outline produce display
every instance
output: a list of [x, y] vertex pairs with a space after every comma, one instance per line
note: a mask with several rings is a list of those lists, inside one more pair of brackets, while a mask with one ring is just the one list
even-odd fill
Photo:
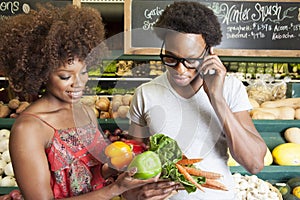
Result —
[[253, 108], [250, 112], [252, 119], [260, 119], [281, 120], [295, 120], [293, 119], [299, 120], [300, 118], [300, 114], [299, 116], [300, 110], [300, 98], [287, 98], [278, 100], [270, 101], [266, 101], [260, 104], [254, 99], [250, 98], [250, 102], [253, 106]]
[[271, 63], [265, 62], [223, 62], [224, 64], [227, 68], [229, 72], [233, 73], [237, 73], [241, 74], [242, 81], [243, 80], [248, 79], [253, 79], [258, 78], [265, 75], [268, 75], [277, 79], [281, 79], [287, 76], [291, 77], [293, 79], [299, 79], [300, 77], [300, 64], [298, 63], [277, 63], [269, 62]]
[[143, 61], [123, 60], [103, 60], [101, 65], [89, 70], [89, 76], [95, 76], [102, 77], [100, 76], [108, 77], [106, 76], [113, 77], [127, 77], [125, 76], [143, 77], [156, 76], [162, 74], [165, 70], [164, 64], [163, 66], [161, 62], [162, 61], [156, 61], [152, 60], [148, 61]]
[[127, 77], [125, 76], [143, 77], [156, 76], [162, 74], [165, 70], [164, 64], [163, 66], [161, 62], [162, 61], [154, 61], [144, 62], [146, 61], [139, 62], [130, 60], [128, 61], [122, 60], [117, 62], [117, 70], [116, 75], [118, 76]]
[[233, 176], [235, 183], [236, 200], [281, 200], [282, 196], [280, 192], [274, 187], [269, 183], [261, 179], [260, 179], [255, 175], [242, 175], [239, 173], [234, 173]]
[[275, 147], [272, 151], [272, 155], [274, 159], [274, 163], [284, 166], [300, 166], [300, 144], [292, 143], [284, 143]]
[[15, 118], [22, 112], [30, 105], [30, 103], [26, 101], [21, 101], [17, 98], [13, 98], [13, 99], [6, 103], [0, 102], [0, 118]]
[[17, 186], [16, 179], [15, 181], [14, 173], [12, 165], [8, 147], [9, 143], [10, 130], [6, 129], [1, 129], [0, 132], [0, 177], [0, 187], [8, 187]]
[[300, 128], [298, 127], [291, 127], [287, 129], [286, 129], [284, 133], [284, 137], [287, 142], [296, 143], [296, 144], [300, 144]]
[[290, 179], [286, 182], [284, 183], [275, 183], [274, 185], [279, 191], [282, 194], [283, 200], [296, 200], [300, 199], [300, 177], [294, 177]]
[[[272, 153], [268, 147], [267, 150], [266, 154], [264, 158], [264, 166], [270, 166], [273, 162], [273, 158]], [[230, 166], [240, 166], [240, 164], [236, 161], [234, 159], [230, 153], [229, 148], [228, 151], [229, 158], [227, 162], [227, 165]]]
[[[157, 134], [151, 136], [149, 149], [145, 148], [137, 154], [133, 153], [135, 155], [142, 155], [143, 159], [139, 159], [122, 167], [129, 168], [132, 166], [136, 166], [141, 170], [143, 175], [136, 177], [138, 178], [145, 179], [150, 178], [158, 174], [161, 169], [161, 178], [170, 179], [176, 181], [180, 181], [185, 187], [188, 192], [192, 192], [198, 189], [201, 190], [205, 187], [222, 190], [227, 190], [221, 183], [217, 181], [223, 175], [217, 173], [204, 171], [194, 167], [194, 163], [201, 162], [201, 158], [189, 159], [184, 157], [176, 142], [163, 134]], [[255, 175], [243, 175], [239, 173], [232, 174], [236, 184], [236, 198], [242, 200], [282, 200], [280, 199], [289, 200], [297, 200], [297, 195], [299, 194], [300, 186], [300, 178], [291, 178], [295, 181], [289, 181], [288, 186], [282, 188], [282, 185], [287, 185], [287, 183], [276, 183], [272, 184], [259, 178]], [[277, 151], [275, 147], [273, 151], [267, 150], [267, 151], [264, 161], [265, 167], [273, 164], [277, 165], [275, 152]], [[291, 154], [296, 154], [300, 152], [299, 149], [290, 149], [290, 151], [278, 156], [283, 159], [288, 159]], [[146, 156], [149, 151], [157, 154], [161, 161], [155, 160], [158, 156], [149, 156], [149, 160], [143, 161], [147, 156]], [[122, 134], [123, 131], [119, 130], [115, 132]], [[236, 166], [240, 164], [231, 165], [229, 166]], [[145, 155], [141, 154], [144, 150]], [[283, 190], [288, 187], [291, 189]], [[127, 139], [123, 139], [124, 142]], [[152, 163], [150, 164], [144, 164], [146, 163]], [[288, 193], [285, 196], [284, 193]]]
[[[300, 143], [298, 143], [300, 140], [300, 128], [298, 127], [291, 127], [286, 129], [283, 133], [283, 138], [287, 141], [285, 142], [277, 145], [272, 149], [267, 148], [267, 150], [266, 154], [264, 158], [264, 165], [267, 166], [274, 164], [274, 165], [289, 166], [300, 166]], [[228, 166], [239, 166], [239, 163], [236, 162], [228, 150], [229, 157], [228, 162], [227, 161]]]
[[97, 118], [103, 119], [114, 118], [112, 119], [119, 118], [126, 119], [129, 108], [131, 102], [132, 96], [131, 94], [127, 94], [123, 95], [117, 94], [119, 95], [114, 95], [111, 99], [111, 101], [108, 97], [102, 96], [86, 96], [82, 97], [81, 102], [86, 105], [91, 107], [94, 111]]
[[266, 80], [263, 78], [259, 79], [256, 79], [247, 81], [248, 85], [246, 88], [247, 90], [248, 97], [255, 100], [256, 101], [260, 104], [266, 101], [273, 101], [282, 99], [286, 98], [287, 84], [283, 81], [273, 83], [271, 80]]
[[[217, 181], [223, 175], [212, 172], [203, 171], [194, 167], [193, 163], [201, 162], [201, 159], [188, 159], [183, 156], [175, 141], [161, 134], [156, 134], [155, 137], [151, 137], [149, 150], [144, 143], [128, 139], [128, 131], [117, 128], [117, 129], [111, 131], [107, 130], [104, 130], [104, 134], [113, 141], [110, 147], [106, 149], [106, 155], [111, 158], [110, 160], [113, 165], [120, 170], [128, 167], [137, 155], [141, 155], [145, 152], [152, 151], [151, 156], [148, 155], [149, 160], [143, 162], [156, 163], [156, 165], [143, 165], [141, 159], [131, 166], [142, 167], [142, 175], [136, 177], [139, 178], [148, 178], [154, 176], [160, 172], [161, 174], [161, 178], [165, 178], [182, 182], [186, 186], [187, 191], [192, 192], [198, 189], [203, 189], [203, 187], [207, 187], [226, 190], [224, 186]], [[268, 149], [265, 159], [265, 165], [267, 166], [271, 164], [281, 165], [281, 162], [291, 162], [289, 161], [285, 161], [294, 155], [299, 155], [299, 146], [293, 147], [288, 146], [280, 149], [284, 151], [281, 155], [276, 153], [275, 146], [270, 159], [270, 150]], [[0, 172], [3, 171], [1, 176], [0, 187], [4, 187], [17, 186], [15, 179], [9, 170], [10, 168], [13, 171], [9, 162], [3, 162]], [[0, 142], [1, 160], [10, 160], [9, 154], [7, 150], [9, 140], [8, 140], [10, 132], [6, 129], [2, 129], [0, 132], [0, 138], [3, 138]], [[247, 192], [248, 196], [245, 200], [250, 199], [255, 199], [251, 195], [256, 192], [262, 196], [266, 197], [261, 199], [268, 199], [266, 196], [275, 191], [270, 187], [265, 192], [261, 191], [266, 186], [261, 186], [255, 185], [256, 189], [246, 189], [238, 194], [242, 196]], [[284, 200], [288, 200], [292, 199], [297, 200], [295, 197], [299, 192], [300, 187], [295, 187], [298, 186], [294, 183], [292, 189], [288, 189], [288, 195], [284, 196]], [[282, 194], [288, 186], [283, 187], [285, 183], [277, 183], [273, 185], [277, 188]], [[152, 173], [143, 166], [146, 166], [158, 170]], [[109, 136], [111, 136], [120, 136], [115, 140]], [[291, 129], [286, 129], [286, 131], [294, 129], [298, 127], [291, 127]], [[277, 164], [277, 158], [282, 160]], [[263, 184], [260, 179], [257, 183]], [[156, 159], [158, 155], [160, 163]], [[169, 162], [169, 158], [174, 162]], [[254, 186], [248, 183], [248, 186]]]

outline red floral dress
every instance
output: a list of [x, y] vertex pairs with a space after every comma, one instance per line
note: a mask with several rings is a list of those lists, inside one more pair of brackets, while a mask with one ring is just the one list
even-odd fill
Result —
[[48, 156], [49, 167], [51, 171], [51, 185], [55, 199], [76, 196], [104, 187], [105, 181], [101, 175], [101, 169], [102, 165], [101, 161], [101, 153], [106, 146], [106, 142], [99, 130], [96, 126], [91, 123], [82, 127], [69, 128], [60, 130], [56, 129], [46, 122], [38, 117], [41, 120], [46, 124], [54, 129], [55, 133], [50, 145], [46, 150], [47, 158]]
[[[51, 171], [51, 184], [54, 194], [54, 198], [61, 198], [75, 196], [95, 190], [104, 187], [105, 181], [100, 174], [102, 165], [99, 160], [100, 154], [105, 146], [106, 146], [105, 141], [100, 132], [94, 125], [90, 124], [84, 127], [64, 129], [65, 130], [55, 130], [54, 136], [50, 147], [46, 149]], [[94, 158], [98, 156], [98, 160]]]

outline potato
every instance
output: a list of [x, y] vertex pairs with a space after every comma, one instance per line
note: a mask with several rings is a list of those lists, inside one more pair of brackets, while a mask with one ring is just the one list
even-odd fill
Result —
[[96, 118], [99, 118], [99, 114], [100, 115], [98, 110], [94, 105], [92, 108], [95, 114]]
[[119, 117], [118, 114], [118, 112], [116, 111], [111, 113], [111, 118], [115, 119]]
[[112, 111], [117, 111], [120, 106], [122, 105], [122, 101], [118, 100], [113, 100], [112, 103]]
[[24, 111], [30, 104], [29, 102], [23, 101], [24, 102], [20, 102], [20, 104], [18, 108], [16, 110], [17, 115], [18, 114]]
[[118, 111], [118, 116], [121, 118], [127, 118], [127, 114], [129, 110], [129, 106], [125, 106], [123, 105], [119, 107], [117, 113]]
[[5, 104], [1, 105], [0, 103], [0, 118], [4, 118], [8, 117], [11, 112], [11, 109], [7, 106], [9, 105], [3, 105]]
[[116, 95], [115, 94], [112, 98], [112, 101], [117, 101], [118, 100], [122, 102], [122, 98], [123, 96], [119, 94]]
[[83, 104], [91, 107], [95, 105], [95, 103], [98, 98], [97, 96], [86, 96], [82, 97], [80, 101], [82, 102], [80, 103], [84, 103]]
[[8, 107], [13, 110], [18, 108], [20, 104], [20, 101], [18, 99], [14, 98], [15, 99], [11, 99], [8, 104]]
[[288, 142], [300, 144], [300, 128], [296, 127], [292, 127], [287, 129], [286, 129], [284, 133], [284, 136], [285, 138]]
[[95, 104], [95, 107], [101, 111], [108, 111], [109, 109], [109, 103], [110, 105], [109, 101], [108, 101], [104, 99], [101, 98], [97, 100]]
[[110, 113], [106, 111], [101, 111], [100, 114], [99, 118], [102, 119], [106, 119], [110, 118]]
[[123, 105], [128, 106], [130, 105], [132, 97], [133, 96], [129, 94], [125, 94], [122, 98], [122, 101]]
[[103, 96], [102, 95], [99, 99], [107, 103], [108, 104], [110, 104], [110, 101], [108, 97]]

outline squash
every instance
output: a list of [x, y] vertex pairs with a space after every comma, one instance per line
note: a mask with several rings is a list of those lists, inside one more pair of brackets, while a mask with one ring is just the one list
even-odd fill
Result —
[[298, 198], [294, 195], [290, 193], [288, 195], [287, 193], [284, 197], [284, 200], [299, 200], [299, 198]]
[[[267, 150], [266, 154], [264, 158], [264, 166], [268, 166], [272, 164], [273, 162], [273, 157], [271, 152], [269, 148], [267, 148]], [[240, 164], [236, 161], [234, 159], [230, 153], [229, 148], [228, 151], [227, 150], [229, 157], [227, 163], [228, 166], [240, 166]]]
[[257, 108], [260, 107], [259, 103], [254, 99], [253, 98], [249, 98], [249, 101], [253, 108]]
[[267, 148], [267, 150], [266, 154], [264, 158], [264, 166], [270, 166], [273, 162], [273, 157], [271, 152], [269, 148]]
[[228, 148], [227, 151], [229, 157], [227, 161], [227, 165], [230, 166], [240, 166], [240, 165], [232, 156]]
[[250, 114], [252, 118], [252, 119], [267, 120], [275, 120], [276, 118], [277, 117], [273, 114], [268, 112], [264, 112], [259, 110], [254, 110], [250, 112]]
[[284, 133], [284, 137], [288, 142], [300, 144], [300, 128], [296, 127], [293, 127], [286, 129]]
[[296, 187], [300, 186], [300, 177], [292, 177], [294, 178], [290, 178], [286, 183], [287, 184], [290, 186], [291, 190], [292, 190]]
[[[274, 115], [275, 117], [275, 119], [290, 120], [294, 120], [295, 114], [295, 109], [291, 108], [293, 107], [283, 106], [285, 107], [268, 108], [262, 107], [253, 109], [250, 113], [250, 114], [252, 117], [252, 119], [256, 111], [261, 111], [261, 112], [270, 113]], [[265, 118], [267, 118], [263, 116], [263, 115], [261, 116]], [[261, 115], [263, 113], [259, 114]], [[271, 115], [270, 116], [271, 118]]]
[[295, 187], [292, 191], [292, 194], [296, 196], [298, 198], [300, 198], [300, 186]]
[[300, 120], [300, 108], [296, 108], [298, 109], [295, 109], [295, 119]]
[[290, 143], [284, 143], [275, 147], [272, 152], [273, 159], [276, 164], [284, 166], [300, 166], [300, 144]]
[[300, 97], [298, 98], [289, 98], [273, 101], [269, 101], [263, 102], [260, 106], [260, 107], [267, 108], [271, 108], [284, 107], [286, 106], [291, 107], [295, 109], [300, 108]]
[[284, 183], [276, 183], [275, 182], [274, 187], [276, 187], [282, 195], [285, 200], [285, 195], [286, 197], [289, 193], [290, 195], [291, 190], [290, 186], [288, 184]]

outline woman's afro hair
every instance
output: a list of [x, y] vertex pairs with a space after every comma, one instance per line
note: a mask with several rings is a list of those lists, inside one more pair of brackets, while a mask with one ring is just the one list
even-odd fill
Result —
[[20, 14], [15, 16], [2, 19], [0, 29], [0, 71], [4, 72], [8, 79], [12, 88], [16, 91], [26, 94], [37, 94], [43, 85], [48, 79], [49, 73], [61, 66], [73, 61], [75, 57], [83, 62], [93, 48], [101, 44], [105, 36], [105, 30], [100, 13], [94, 9], [85, 7], [81, 8], [71, 5], [59, 8], [49, 5], [39, 6], [37, 10], [31, 10], [29, 14]]

